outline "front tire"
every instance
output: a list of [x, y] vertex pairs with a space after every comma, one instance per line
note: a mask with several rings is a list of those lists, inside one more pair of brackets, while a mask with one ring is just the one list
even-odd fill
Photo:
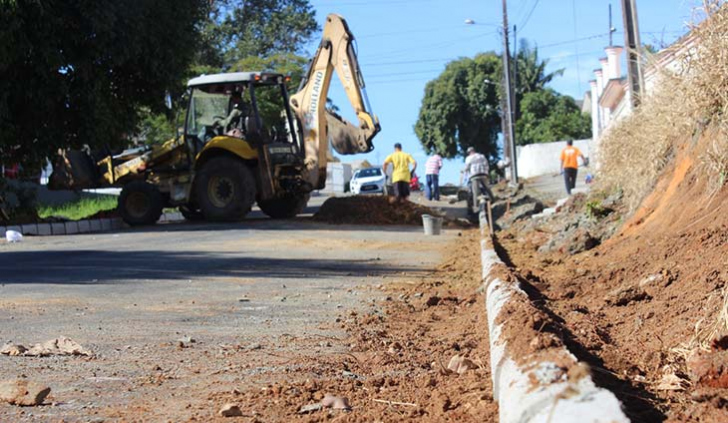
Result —
[[300, 194], [298, 195], [290, 195], [265, 201], [259, 201], [258, 205], [263, 213], [274, 219], [283, 219], [292, 218], [301, 213], [305, 208], [310, 197], [310, 194]]
[[139, 180], [128, 183], [124, 186], [118, 200], [118, 210], [124, 221], [128, 224], [134, 226], [155, 224], [158, 221], [162, 213], [163, 207], [163, 198], [157, 187], [144, 181]]
[[235, 158], [223, 156], [212, 158], [203, 165], [195, 185], [197, 190], [197, 202], [206, 220], [215, 221], [235, 221], [243, 219], [250, 210], [255, 201], [256, 192], [255, 180], [251, 171], [243, 162]]

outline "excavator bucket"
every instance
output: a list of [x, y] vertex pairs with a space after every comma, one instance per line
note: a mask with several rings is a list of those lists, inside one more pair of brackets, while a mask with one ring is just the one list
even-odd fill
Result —
[[335, 151], [340, 154], [346, 155], [369, 152], [373, 150], [372, 140], [375, 135], [379, 131], [378, 127], [363, 129], [359, 128], [337, 114], [327, 111], [326, 117], [329, 139]]

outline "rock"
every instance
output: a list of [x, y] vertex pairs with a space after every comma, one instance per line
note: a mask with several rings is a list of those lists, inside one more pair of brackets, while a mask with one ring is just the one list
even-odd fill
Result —
[[232, 417], [243, 416], [242, 410], [240, 409], [238, 405], [230, 403], [228, 403], [223, 406], [219, 411], [219, 415], [225, 417]]
[[298, 413], [301, 414], [305, 414], [321, 410], [324, 406], [320, 403], [313, 403], [315, 404], [311, 404], [303, 406], [299, 409]]
[[440, 297], [436, 296], [430, 296], [426, 302], [426, 305], [429, 307], [437, 306], [440, 303], [441, 299]]
[[477, 369], [477, 365], [471, 360], [465, 357], [458, 355], [454, 355], [451, 359], [446, 369], [459, 374], [463, 374], [470, 370]]
[[16, 380], [9, 380], [0, 382], [0, 401], [20, 406], [36, 406], [42, 404], [52, 389], [42, 384], [36, 382], [23, 379]]
[[81, 345], [70, 339], [65, 337], [59, 337], [41, 344], [36, 344], [23, 354], [27, 356], [37, 356], [42, 357], [56, 355], [77, 355], [90, 356], [93, 354], [81, 346]]
[[661, 274], [653, 274], [648, 276], [641, 280], [638, 284], [640, 288], [644, 288], [655, 284], [663, 279], [663, 275]]
[[0, 350], [0, 354], [12, 356], [17, 356], [21, 355], [27, 351], [28, 349], [21, 345], [17, 344], [5, 344]]
[[577, 254], [581, 252], [590, 250], [594, 248], [600, 244], [600, 240], [594, 237], [586, 230], [582, 229], [578, 229], [574, 234], [570, 243], [568, 246], [568, 252], [573, 255]]
[[605, 301], [610, 304], [618, 306], [624, 306], [630, 303], [644, 300], [650, 298], [648, 294], [639, 287], [628, 286], [626, 287], [621, 287], [608, 293], [605, 297]]
[[324, 408], [329, 408], [341, 410], [350, 410], [351, 408], [349, 404], [348, 399], [344, 397], [340, 397], [327, 394], [322, 401], [321, 404]]

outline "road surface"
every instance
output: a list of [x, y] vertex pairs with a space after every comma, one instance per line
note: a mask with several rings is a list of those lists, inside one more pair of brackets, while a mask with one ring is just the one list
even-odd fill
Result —
[[[254, 218], [235, 224], [162, 224], [151, 227], [107, 233], [54, 237], [27, 237], [19, 244], [0, 243], [0, 345], [10, 341], [28, 346], [65, 335], [94, 352], [95, 357], [0, 357], [0, 380], [26, 377], [46, 383], [53, 389], [47, 406], [23, 409], [0, 403], [0, 421], [86, 421], [97, 416], [103, 419], [128, 418], [187, 420], [193, 411], [209, 413], [208, 397], [189, 393], [229, 389], [248, 383], [263, 383], [269, 369], [264, 357], [292, 353], [330, 353], [341, 345], [321, 342], [341, 335], [341, 329], [330, 324], [345, 310], [355, 309], [376, 300], [376, 294], [363, 294], [356, 286], [374, 286], [403, 275], [413, 277], [437, 265], [444, 247], [457, 236], [457, 230], [446, 230], [441, 237], [425, 237], [420, 227], [333, 226], [314, 222], [305, 217], [285, 222]], [[313, 198], [311, 213], [323, 199]]]

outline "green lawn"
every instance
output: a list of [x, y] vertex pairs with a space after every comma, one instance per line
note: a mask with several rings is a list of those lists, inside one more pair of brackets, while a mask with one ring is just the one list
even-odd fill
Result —
[[110, 195], [83, 193], [79, 199], [71, 202], [59, 205], [38, 205], [38, 214], [40, 218], [61, 217], [71, 220], [80, 220], [92, 216], [101, 211], [107, 211], [116, 209], [118, 196]]

